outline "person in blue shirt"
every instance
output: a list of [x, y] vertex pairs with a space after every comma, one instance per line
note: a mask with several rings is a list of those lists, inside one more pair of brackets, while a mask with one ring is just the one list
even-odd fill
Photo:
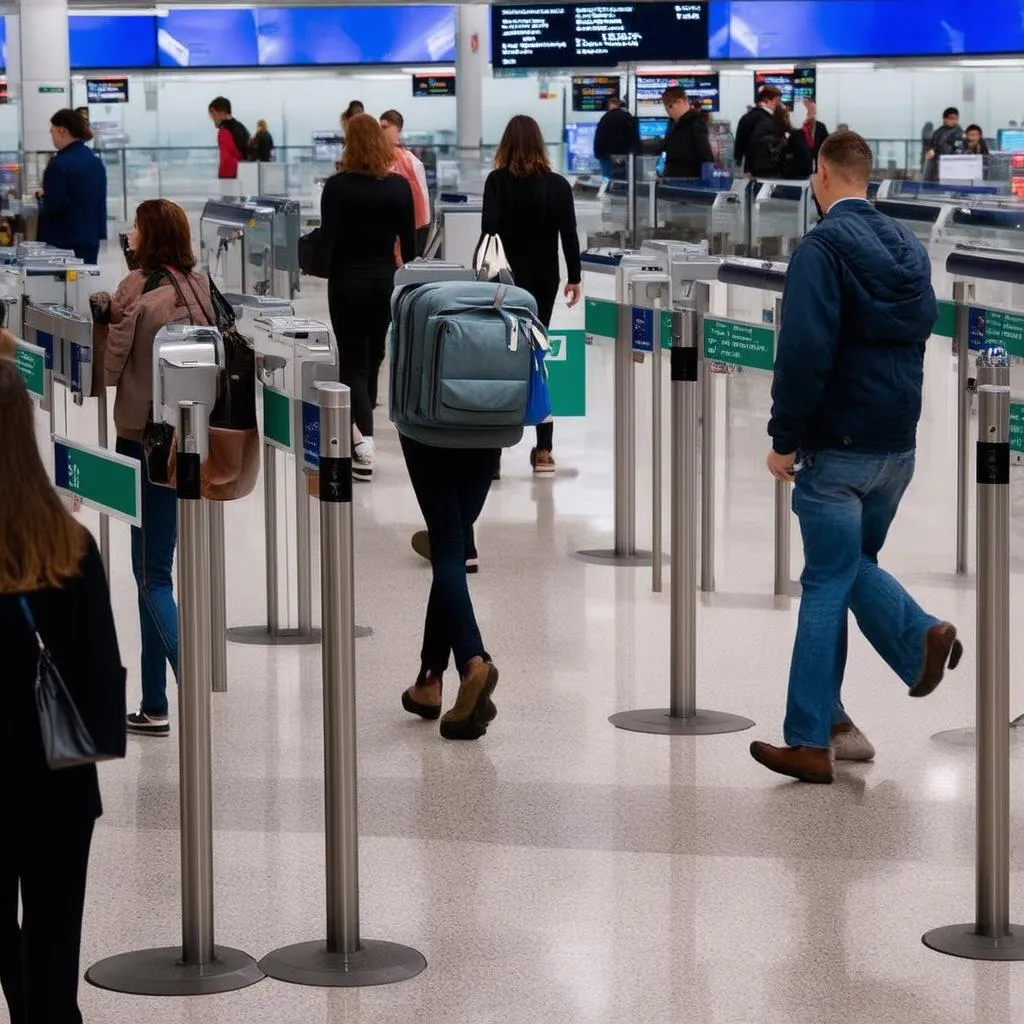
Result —
[[866, 140], [852, 131], [835, 132], [822, 144], [812, 186], [825, 216], [794, 253], [787, 274], [773, 385], [768, 468], [775, 479], [794, 484], [793, 508], [800, 522], [805, 558], [800, 609], [790, 674], [784, 748], [757, 741], [750, 746], [753, 758], [772, 771], [807, 782], [830, 783], [834, 776], [833, 760], [871, 760], [875, 750], [845, 712], [841, 696], [847, 649], [848, 612], [852, 612], [861, 631], [914, 697], [928, 696], [963, 655], [955, 626], [926, 613], [877, 560], [888, 531], [914, 472], [917, 425], [921, 414], [925, 344], [938, 317], [928, 253], [908, 229], [877, 210], [865, 197], [874, 159]]
[[93, 265], [97, 262], [100, 241], [107, 238], [107, 185], [105, 168], [100, 158], [85, 145], [93, 137], [88, 125], [81, 115], [70, 109], [63, 109], [52, 115], [50, 132], [56, 151], [44, 173], [42, 187], [36, 194], [39, 201], [39, 217], [38, 240], [54, 246], [71, 250], [88, 264]]

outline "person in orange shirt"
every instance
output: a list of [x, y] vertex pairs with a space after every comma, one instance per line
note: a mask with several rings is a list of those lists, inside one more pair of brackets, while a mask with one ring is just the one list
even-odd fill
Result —
[[417, 157], [402, 146], [400, 140], [405, 120], [399, 111], [393, 109], [384, 112], [380, 118], [380, 123], [389, 141], [394, 146], [395, 158], [390, 172], [401, 175], [408, 181], [413, 194], [415, 212], [417, 256], [422, 256], [425, 249], [431, 221], [430, 201], [424, 164]]

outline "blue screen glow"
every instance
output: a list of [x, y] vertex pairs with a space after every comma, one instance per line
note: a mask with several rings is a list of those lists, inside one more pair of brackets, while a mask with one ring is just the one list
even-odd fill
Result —
[[156, 63], [156, 31], [153, 15], [89, 15], [71, 13], [68, 18], [69, 34], [70, 66], [72, 70], [115, 68], [141, 68], [154, 67]]

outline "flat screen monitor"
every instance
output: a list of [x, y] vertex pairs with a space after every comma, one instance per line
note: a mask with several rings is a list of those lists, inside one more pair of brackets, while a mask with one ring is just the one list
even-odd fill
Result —
[[340, 129], [333, 129], [313, 133], [312, 142], [313, 140], [314, 159], [318, 161], [336, 160], [340, 158], [344, 142], [344, 137]]
[[492, 63], [495, 69], [510, 68], [612, 67], [621, 62], [672, 60], [704, 61], [707, 54], [707, 4], [698, 2], [639, 2], [618, 4], [507, 6], [492, 5], [491, 28]]
[[621, 99], [621, 80], [619, 76], [594, 75], [590, 76], [572, 76], [572, 108], [574, 112], [603, 112], [607, 110], [609, 99]]
[[600, 165], [594, 156], [594, 140], [597, 126], [596, 122], [587, 122], [583, 123], [568, 123], [565, 127], [566, 157], [566, 168], [571, 173], [586, 173], [595, 172], [600, 169]]
[[456, 83], [454, 73], [445, 75], [412, 75], [412, 93], [414, 97], [454, 97], [456, 93]]
[[149, 13], [103, 14], [78, 14], [71, 12], [68, 19], [70, 69], [77, 70], [112, 68], [153, 68], [156, 64], [156, 28], [154, 16]]
[[129, 102], [129, 83], [127, 78], [123, 77], [111, 78], [86, 78], [87, 96], [87, 103], [99, 105], [104, 104], [125, 103]]
[[671, 86], [678, 86], [683, 88], [692, 104], [708, 111], [718, 112], [720, 108], [720, 89], [718, 73], [706, 74], [687, 74], [640, 74], [636, 75], [635, 95], [638, 102], [659, 102], [664, 91]]
[[755, 71], [753, 94], [755, 103], [761, 89], [767, 86], [774, 86], [782, 91], [782, 102], [789, 110], [793, 110], [796, 104], [803, 101], [816, 99], [816, 67], [802, 67], [788, 70], [777, 70]]
[[1024, 129], [1006, 128], [997, 130], [998, 150], [1015, 153], [1020, 152], [1024, 152]]
[[664, 139], [667, 135], [670, 123], [669, 118], [644, 117], [638, 118], [638, 129], [641, 140], [649, 140]]

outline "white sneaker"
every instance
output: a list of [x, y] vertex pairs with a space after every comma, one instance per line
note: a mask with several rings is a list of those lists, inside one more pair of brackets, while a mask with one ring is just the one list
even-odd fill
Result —
[[848, 727], [839, 726], [833, 727], [831, 738], [830, 751], [833, 761], [870, 761], [874, 759], [876, 750], [863, 732], [850, 722]]
[[368, 482], [372, 481], [374, 468], [374, 451], [372, 439], [365, 439], [355, 445], [353, 451], [353, 460], [352, 473], [354, 481]]

